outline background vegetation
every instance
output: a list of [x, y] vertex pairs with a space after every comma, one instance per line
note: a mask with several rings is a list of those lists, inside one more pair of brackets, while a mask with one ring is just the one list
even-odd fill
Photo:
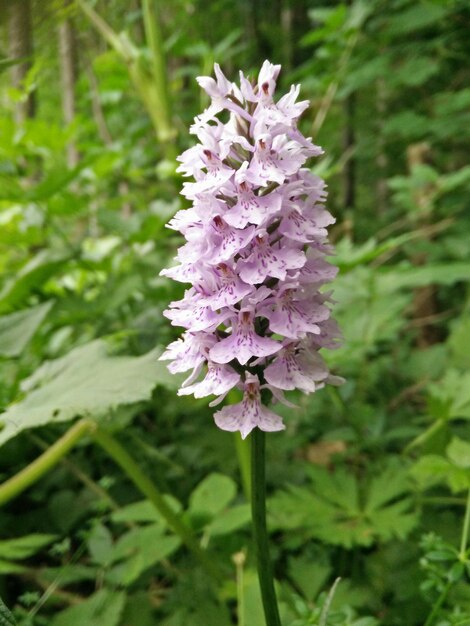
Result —
[[[123, 445], [165, 497], [170, 511], [179, 511], [212, 563], [223, 570], [215, 585], [172, 528], [86, 426], [67, 455], [26, 490], [17, 481], [0, 486], [0, 595], [22, 626], [229, 626], [263, 626], [251, 542], [242, 449], [238, 440], [216, 428], [205, 402], [176, 396], [177, 384], [157, 360], [158, 351], [177, 335], [160, 313], [181, 291], [158, 273], [174, 255], [179, 238], [163, 225], [183, 203], [173, 157], [190, 144], [189, 124], [207, 103], [194, 78], [209, 73], [215, 60], [235, 80], [238, 69], [255, 72], [265, 58], [283, 64], [281, 91], [296, 81], [313, 104], [302, 120], [302, 129], [327, 151], [314, 170], [329, 181], [329, 207], [338, 220], [332, 232], [341, 273], [335, 284], [336, 314], [345, 335], [344, 347], [327, 356], [335, 372], [348, 379], [344, 386], [297, 398], [302, 409], [286, 413], [287, 432], [269, 437], [269, 517], [284, 625], [418, 626], [470, 625], [468, 528], [470, 384], [469, 252], [470, 124], [470, 7], [465, 0], [353, 0], [349, 2], [297, 0], [64, 1], [2, 0], [0, 34], [0, 406], [0, 480], [7, 481], [53, 445], [80, 418], [91, 419]], [[0, 624], [13, 619], [0, 607]], [[329, 591], [339, 576], [331, 607]]]

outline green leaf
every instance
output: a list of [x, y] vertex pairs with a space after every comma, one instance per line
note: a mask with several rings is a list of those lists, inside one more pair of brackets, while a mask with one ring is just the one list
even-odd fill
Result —
[[[111, 514], [111, 520], [115, 523], [146, 523], [160, 524], [162, 528], [166, 526], [166, 523], [154, 506], [149, 500], [138, 501], [121, 508]], [[180, 502], [170, 495], [166, 494], [164, 498], [166, 502], [175, 513], [179, 513], [182, 509]]]
[[41, 550], [41, 549], [55, 541], [57, 537], [55, 535], [43, 534], [31, 534], [19, 538], [0, 541], [0, 556], [2, 559], [21, 560], [28, 558]]
[[379, 281], [381, 290], [392, 292], [399, 289], [420, 287], [432, 284], [436, 284], [451, 285], [462, 280], [466, 282], [470, 280], [470, 263], [461, 262], [436, 265], [430, 265], [415, 267], [403, 267], [397, 266], [392, 270], [388, 270], [381, 272]]
[[23, 303], [33, 291], [38, 291], [41, 287], [58, 269], [63, 267], [64, 263], [69, 257], [61, 253], [55, 253], [45, 250], [39, 253], [35, 256], [25, 265], [21, 269], [15, 276], [5, 283], [0, 292], [0, 313], [9, 313]]
[[143, 527], [132, 529], [121, 537], [115, 544], [111, 557], [113, 562], [122, 561], [109, 572], [107, 577], [110, 582], [121, 585], [129, 585], [136, 581], [143, 572], [170, 555], [178, 549], [181, 543], [180, 537], [164, 535], [160, 525], [151, 525]]
[[428, 488], [437, 484], [447, 484], [453, 493], [457, 493], [470, 488], [470, 444], [458, 438], [454, 438], [448, 446], [446, 450], [446, 458], [438, 455], [426, 455], [420, 458], [412, 468], [412, 474], [423, 488]]
[[111, 533], [107, 527], [100, 523], [95, 524], [87, 541], [88, 550], [93, 561], [98, 564], [104, 566], [108, 565], [112, 561], [113, 547], [113, 538]]
[[109, 355], [106, 341], [96, 340], [73, 350], [62, 358], [46, 362], [29, 378], [23, 382], [22, 389], [26, 394], [24, 398], [15, 404], [10, 405], [4, 413], [0, 415], [0, 424], [4, 426], [0, 433], [0, 446], [4, 443], [24, 430], [52, 423], [69, 421], [78, 416], [83, 417], [88, 416], [94, 419], [103, 419], [116, 407], [150, 399], [154, 387], [159, 384], [174, 384], [164, 364], [157, 360], [162, 350], [156, 349], [140, 357]]
[[227, 506], [235, 497], [237, 489], [233, 480], [226, 476], [218, 473], [213, 473], [204, 479], [196, 488], [191, 495], [189, 505], [189, 512], [191, 516], [198, 517], [206, 517], [211, 518], [224, 510]]
[[235, 506], [219, 513], [206, 528], [207, 533], [214, 536], [219, 535], [224, 535], [229, 534], [249, 524], [251, 520], [251, 509], [249, 504], [242, 504], [241, 505]]
[[442, 20], [446, 15], [448, 10], [445, 6], [441, 6], [435, 3], [427, 2], [423, 2], [411, 7], [407, 10], [401, 12], [389, 19], [387, 29], [388, 35], [407, 35], [414, 32], [428, 27]]
[[6, 315], [0, 317], [0, 356], [11, 357], [16, 357], [21, 354], [51, 309], [53, 302], [50, 301], [31, 308]]
[[450, 461], [455, 465], [463, 469], [470, 469], [470, 443], [463, 440], [457, 437], [454, 437], [446, 449], [446, 454]]
[[66, 609], [55, 616], [51, 622], [51, 626], [117, 626], [120, 622], [126, 599], [126, 592], [118, 591], [113, 591], [106, 589], [101, 589], [86, 600], [77, 605]]
[[0, 626], [17, 626], [17, 623], [12, 614], [9, 610], [4, 603], [0, 597]]
[[458, 370], [450, 369], [446, 373], [443, 379], [437, 383], [430, 384], [428, 387], [429, 395], [429, 409], [433, 416], [439, 419], [457, 419], [461, 418], [470, 419], [470, 372], [461, 373]]
[[[402, 497], [406, 489], [403, 476], [405, 469], [399, 470], [394, 464], [371, 481], [365, 494], [363, 505], [359, 501], [360, 483], [354, 475], [344, 469], [339, 469], [332, 473], [322, 468], [314, 467], [306, 469], [312, 481], [311, 487], [289, 487], [286, 491], [278, 492], [270, 502], [270, 509], [275, 527], [286, 530], [303, 530], [306, 534], [330, 544], [351, 548], [356, 545], [369, 546], [378, 540], [388, 541], [396, 537], [405, 538], [416, 524], [416, 516], [410, 512], [410, 498]], [[394, 476], [398, 477], [395, 486], [390, 486], [389, 482], [394, 480]]]
[[1, 559], [0, 560], [0, 575], [3, 576], [14, 574], [22, 574], [28, 571], [27, 567], [19, 565], [17, 563]]

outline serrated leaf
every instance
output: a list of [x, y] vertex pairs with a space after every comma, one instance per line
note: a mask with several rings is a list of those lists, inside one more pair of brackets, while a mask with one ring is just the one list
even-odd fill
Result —
[[373, 477], [370, 483], [367, 495], [365, 510], [369, 513], [409, 491], [409, 487], [407, 477], [407, 472], [403, 469], [395, 467], [390, 467], [377, 477]]
[[21, 354], [48, 314], [52, 306], [53, 302], [50, 301], [31, 308], [6, 315], [0, 317], [0, 356], [11, 357], [16, 357]]
[[429, 400], [430, 408], [434, 417], [441, 419], [456, 419], [463, 418], [470, 419], [470, 372], [466, 372], [462, 373], [457, 370], [449, 369], [443, 379], [437, 383], [430, 384], [428, 388], [430, 396]]
[[156, 349], [140, 357], [109, 355], [106, 341], [96, 340], [73, 350], [62, 358], [44, 363], [22, 386], [26, 394], [23, 399], [9, 407], [0, 417], [0, 426], [4, 426], [0, 433], [0, 446], [4, 443], [24, 430], [52, 423], [69, 421], [78, 416], [83, 417], [88, 416], [98, 420], [103, 418], [113, 409], [121, 405], [130, 404], [150, 399], [154, 387], [159, 384], [173, 383], [167, 369], [158, 359], [161, 350]]
[[378, 540], [387, 541], [395, 537], [405, 538], [416, 523], [416, 517], [410, 510], [411, 500], [401, 497], [406, 490], [400, 480], [395, 488], [389, 488], [383, 497], [378, 495], [378, 488], [391, 479], [391, 468], [377, 477], [364, 497], [365, 503], [361, 505], [358, 498], [360, 483], [354, 475], [341, 469], [330, 474], [325, 470], [315, 468], [307, 470], [313, 482], [311, 487], [290, 487], [285, 491], [278, 492], [270, 502], [270, 509], [275, 528], [304, 530], [309, 535], [320, 539], [327, 543], [351, 548], [356, 545], [369, 546]]
[[17, 623], [11, 612], [9, 610], [4, 603], [0, 597], [0, 626], [17, 626]]
[[316, 495], [320, 497], [331, 504], [336, 505], [353, 514], [357, 514], [359, 510], [359, 503], [358, 484], [353, 474], [341, 468], [333, 473], [324, 468], [314, 467], [309, 467], [307, 471], [314, 483]]

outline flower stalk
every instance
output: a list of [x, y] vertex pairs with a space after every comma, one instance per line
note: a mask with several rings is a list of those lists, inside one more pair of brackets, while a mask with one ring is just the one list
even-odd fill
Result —
[[266, 519], [266, 488], [265, 469], [266, 465], [265, 442], [265, 433], [259, 429], [254, 429], [251, 435], [252, 455], [251, 474], [252, 478], [251, 497], [253, 533], [256, 555], [259, 582], [266, 623], [266, 626], [281, 626], [280, 618], [274, 585], [273, 570], [269, 550], [269, 540]]

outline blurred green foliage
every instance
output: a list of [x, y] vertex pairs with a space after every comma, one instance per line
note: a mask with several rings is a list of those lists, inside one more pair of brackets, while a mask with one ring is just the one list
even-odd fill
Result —
[[[286, 433], [269, 437], [269, 519], [284, 626], [462, 626], [470, 624], [470, 606], [467, 496], [470, 486], [470, 338], [470, 222], [467, 208], [470, 186], [469, 5], [464, 0], [352, 0], [348, 2], [308, 0], [129, 2], [102, 0], [74, 3], [52, 0], [29, 3], [35, 50], [22, 84], [13, 86], [9, 75], [18, 64], [4, 49], [0, 56], [0, 407], [0, 481], [12, 477], [58, 439], [73, 419], [92, 416], [121, 440], [210, 554], [227, 572], [216, 588], [165, 522], [105, 454], [84, 440], [47, 476], [0, 510], [0, 593], [21, 626], [213, 626], [263, 626], [246, 502], [233, 438], [215, 428], [205, 402], [175, 395], [177, 384], [157, 361], [158, 350], [178, 334], [161, 315], [168, 302], [180, 296], [183, 289], [158, 275], [174, 255], [179, 239], [164, 224], [183, 204], [173, 156], [192, 143], [187, 126], [208, 102], [193, 80], [219, 62], [228, 76], [256, 70], [265, 58], [284, 64], [280, 91], [297, 81], [312, 105], [301, 121], [303, 131], [324, 147], [327, 154], [313, 166], [328, 181], [339, 276], [335, 283], [336, 313], [345, 336], [344, 347], [325, 357], [347, 381], [343, 386], [296, 398], [301, 409], [285, 412]], [[66, 22], [72, 24], [76, 61], [73, 121], [61, 122], [64, 89], [58, 81], [63, 64], [55, 33]], [[34, 91], [36, 112], [19, 122], [16, 113]], [[13, 624], [13, 618], [0, 601], [0, 623]], [[79, 156], [77, 164], [66, 161], [71, 143]], [[7, 20], [0, 26], [5, 42], [9, 31]]]

